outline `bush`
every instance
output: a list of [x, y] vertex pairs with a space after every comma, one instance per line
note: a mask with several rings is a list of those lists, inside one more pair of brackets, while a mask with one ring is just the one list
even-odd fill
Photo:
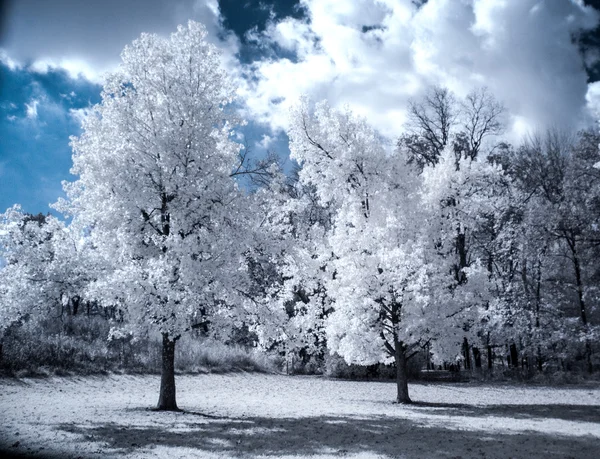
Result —
[[187, 335], [179, 340], [176, 346], [176, 354], [175, 358], [176, 370], [183, 372], [224, 372], [241, 371], [274, 372], [274, 362], [265, 354], [253, 349], [249, 350], [239, 345], [229, 345], [207, 338], [197, 338]]
[[377, 364], [368, 366], [354, 365], [347, 364], [343, 358], [337, 354], [328, 354], [325, 358], [325, 363], [324, 374], [329, 377], [333, 378], [348, 379], [376, 379], [383, 380], [394, 379], [396, 374], [395, 367], [391, 365]]
[[[50, 318], [38, 322], [31, 320], [25, 320], [18, 324], [13, 324], [6, 332], [3, 341], [3, 352], [0, 366], [5, 372], [32, 375], [44, 375], [50, 373], [57, 373], [61, 374], [78, 373], [84, 374], [105, 372], [110, 366], [111, 355], [107, 346], [106, 337], [109, 329], [106, 321], [96, 317], [68, 317], [63, 320]], [[104, 339], [99, 338], [104, 335]]]
[[[45, 319], [38, 321], [26, 319], [9, 327], [5, 334], [0, 359], [0, 369], [4, 374], [22, 376], [36, 376], [80, 374], [103, 374], [108, 372], [157, 373], [161, 371], [162, 338], [157, 333], [135, 339], [130, 335], [108, 341], [111, 323], [103, 317], [82, 315]], [[182, 372], [273, 371], [274, 365], [267, 355], [235, 345], [226, 345], [213, 340], [185, 335], [176, 345], [176, 370]]]

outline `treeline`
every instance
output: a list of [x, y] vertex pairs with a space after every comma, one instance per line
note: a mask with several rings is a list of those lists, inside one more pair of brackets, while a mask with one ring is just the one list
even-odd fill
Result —
[[[573, 132], [554, 129], [532, 134], [516, 147], [501, 140], [506, 116], [502, 105], [485, 89], [472, 92], [462, 101], [444, 88], [435, 87], [422, 99], [410, 104], [408, 131], [399, 138], [393, 154], [384, 154], [408, 165], [409, 177], [399, 180], [419, 190], [419, 205], [434, 205], [420, 225], [435, 228], [428, 235], [436, 265], [446, 267], [451, 276], [442, 280], [445, 291], [454, 293], [438, 311], [439, 331], [424, 325], [421, 336], [408, 338], [415, 343], [406, 357], [420, 357], [420, 366], [429, 369], [478, 369], [489, 374], [496, 370], [528, 377], [540, 372], [568, 371], [592, 373], [597, 364], [598, 312], [600, 184], [599, 135], [596, 129]], [[317, 170], [298, 170], [298, 176], [288, 184], [289, 200], [306, 200], [301, 212], [290, 219], [296, 239], [302, 239], [317, 222], [324, 232], [335, 233], [335, 219], [339, 217], [340, 206], [319, 196], [319, 180], [331, 188], [333, 174], [338, 174], [343, 161], [350, 171], [342, 172], [339, 191], [346, 195], [359, 188], [359, 206], [366, 220], [373, 219], [368, 193], [377, 189], [365, 183], [351, 184], [359, 174], [366, 183], [367, 158], [335, 151], [339, 147], [352, 150], [347, 141], [361, 129], [352, 123], [352, 114], [332, 114], [327, 107], [313, 116], [328, 127], [310, 132], [308, 108], [300, 116], [301, 133], [290, 135], [293, 144], [303, 137], [318, 156], [334, 163], [335, 172], [325, 180], [327, 166], [319, 162]], [[282, 290], [288, 289], [283, 306], [290, 321], [284, 334], [289, 349], [289, 336], [297, 337], [302, 362], [312, 367], [327, 354], [327, 327], [337, 299], [328, 297], [340, 284], [327, 279], [339, 274], [334, 269], [324, 276], [313, 275], [317, 268], [326, 273], [337, 256], [316, 257], [314, 246], [308, 258], [321, 259], [309, 274], [298, 275], [298, 261], [292, 262], [291, 278], [281, 280]], [[379, 312], [371, 327], [364, 327], [361, 339], [368, 340], [370, 332], [408, 325], [380, 300]], [[405, 206], [410, 194], [399, 194], [385, 201], [383, 206]], [[339, 247], [361, 243], [346, 231]], [[404, 255], [418, 248], [424, 241], [412, 240]], [[370, 238], [386, 224], [379, 221], [370, 228]], [[382, 344], [393, 359], [393, 338]], [[374, 171], [372, 181], [385, 180], [384, 171]], [[455, 353], [444, 352], [439, 345], [449, 337], [454, 342], [442, 345]], [[350, 317], [366, 311], [356, 308], [348, 310]], [[427, 299], [435, 303], [445, 294], [439, 293]], [[353, 292], [365, 279], [354, 279]], [[433, 270], [428, 271], [429, 281], [435, 283]], [[310, 160], [303, 160], [302, 168], [311, 167]], [[415, 273], [406, 273], [396, 286]], [[356, 223], [350, 218], [344, 225], [352, 226]], [[299, 264], [305, 267], [311, 263], [304, 259]], [[422, 314], [417, 320], [433, 320]], [[352, 356], [349, 361], [361, 361], [360, 357]], [[370, 255], [368, 246], [359, 250]]]

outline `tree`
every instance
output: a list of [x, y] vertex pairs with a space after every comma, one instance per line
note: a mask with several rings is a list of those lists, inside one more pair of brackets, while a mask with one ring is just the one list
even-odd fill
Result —
[[248, 236], [245, 225], [250, 199], [245, 199], [234, 180], [240, 146], [230, 140], [231, 128], [238, 120], [227, 106], [234, 98], [234, 88], [219, 64], [218, 51], [206, 41], [207, 32], [201, 24], [191, 21], [167, 38], [145, 34], [124, 49], [120, 69], [108, 76], [102, 92], [102, 100], [84, 122], [82, 136], [72, 139], [73, 173], [80, 176], [76, 182], [63, 184], [69, 200], [58, 203], [57, 207], [74, 216], [74, 221], [90, 229], [90, 240], [110, 266], [87, 290], [88, 295], [105, 305], [120, 304], [126, 312], [129, 324], [138, 331], [157, 330], [162, 336], [162, 371], [158, 410], [177, 410], [174, 370], [175, 344], [184, 332], [209, 325], [215, 334], [226, 334], [228, 328], [240, 323], [243, 287], [246, 281], [245, 244]]
[[400, 138], [399, 145], [407, 149], [409, 162], [414, 162], [421, 168], [427, 165], [435, 165], [444, 149], [451, 139], [452, 131], [458, 116], [458, 106], [454, 95], [446, 88], [435, 86], [430, 88], [421, 101], [411, 101], [409, 105], [408, 121], [408, 132]]
[[97, 266], [88, 245], [75, 225], [67, 227], [64, 222], [51, 215], [33, 215], [22, 212], [20, 206], [16, 205], [0, 215], [0, 255], [4, 266], [0, 267], [0, 338], [6, 328], [16, 321], [25, 320], [37, 321], [52, 316], [62, 317], [64, 308], [77, 305], [85, 286], [95, 274]]
[[302, 166], [299, 174], [300, 182], [314, 187], [320, 204], [335, 206], [331, 230], [326, 234], [318, 253], [330, 254], [321, 275], [333, 304], [333, 312], [326, 318], [326, 331], [329, 349], [341, 355], [349, 363], [367, 364], [395, 362], [397, 372], [397, 403], [411, 403], [407, 382], [407, 361], [434, 336], [438, 337], [439, 351], [460, 345], [457, 330], [451, 326], [458, 305], [450, 289], [445, 288], [451, 275], [450, 269], [439, 265], [434, 242], [422, 228], [427, 219], [421, 212], [420, 177], [407, 166], [404, 158], [386, 152], [376, 132], [362, 119], [356, 117], [348, 110], [341, 112], [333, 110], [325, 103], [317, 104], [314, 114], [310, 114], [307, 101], [303, 101], [292, 113], [289, 133], [291, 154]]
[[485, 87], [471, 91], [463, 100], [458, 100], [446, 87], [434, 86], [429, 89], [421, 100], [412, 100], [409, 105], [406, 132], [399, 138], [397, 146], [406, 153], [409, 162], [417, 165], [419, 169], [437, 164], [442, 153], [447, 146], [452, 146], [457, 162], [462, 158], [476, 159], [484, 146], [487, 139], [501, 134], [504, 128], [503, 121], [504, 108]]
[[2, 328], [1, 333], [12, 323], [28, 315], [38, 316], [49, 311], [52, 307], [61, 302], [61, 297], [50, 277], [48, 268], [54, 258], [53, 239], [58, 236], [63, 227], [60, 221], [52, 217], [42, 215], [34, 216], [23, 213], [17, 204], [0, 216], [0, 244], [4, 265], [0, 270], [0, 294], [2, 298], [0, 323]]
[[[592, 344], [595, 340], [596, 328], [590, 320], [590, 313], [595, 310], [598, 299], [597, 289], [598, 269], [597, 259], [598, 235], [598, 212], [600, 176], [594, 166], [597, 161], [599, 137], [596, 132], [584, 131], [574, 135], [554, 129], [548, 131], [543, 135], [536, 135], [527, 140], [510, 160], [510, 171], [522, 192], [528, 196], [528, 244], [537, 246], [537, 256], [523, 261], [523, 266], [538, 266], [540, 283], [536, 297], [536, 304], [555, 303], [554, 314], [560, 314], [561, 321], [554, 320], [554, 335], [559, 337], [562, 353], [566, 349], [564, 337], [569, 337], [570, 345], [584, 342], [587, 371], [592, 372]], [[579, 318], [579, 326], [573, 320], [573, 316]]]
[[503, 117], [505, 110], [504, 106], [496, 100], [490, 92], [484, 87], [470, 92], [460, 104], [460, 131], [457, 135], [454, 144], [455, 154], [462, 154], [463, 157], [475, 160], [478, 156], [483, 146], [486, 139], [491, 136], [498, 136], [504, 132]]
[[[454, 158], [454, 167], [458, 172], [461, 167], [466, 167], [471, 171], [471, 165], [479, 159], [483, 159], [481, 153], [489, 138], [501, 134], [503, 130], [503, 106], [484, 88], [477, 89], [469, 93], [463, 100], [459, 100], [446, 88], [435, 86], [430, 88], [422, 99], [410, 103], [406, 133], [401, 136], [397, 144], [398, 149], [406, 155], [409, 163], [416, 165], [419, 174], [425, 170], [434, 171], [444, 155], [451, 154]], [[466, 269], [471, 265], [471, 261], [486, 254], [476, 251], [470, 246], [476, 239], [469, 231], [477, 230], [485, 232], [483, 224], [477, 228], [461, 224], [460, 220], [454, 219], [454, 250], [447, 253], [448, 257], [454, 258], [453, 267], [457, 286], [467, 283]], [[465, 190], [463, 195], [461, 190], [455, 189], [439, 203], [438, 215], [449, 214], [457, 215], [456, 208], [479, 199], [472, 191]], [[468, 188], [479, 187], [473, 181], [465, 180], [465, 175], [447, 170], [448, 178], [455, 174]], [[495, 216], [493, 212], [485, 215], [480, 215], [479, 219], [488, 221], [488, 229], [494, 230]], [[464, 345], [465, 360], [468, 368], [470, 362], [468, 341], [465, 337]], [[479, 349], [475, 348], [476, 362], [479, 362]], [[469, 325], [465, 324], [465, 330], [470, 329]], [[444, 166], [438, 170], [448, 169]], [[464, 199], [460, 203], [456, 199]]]
[[428, 212], [427, 226], [430, 239], [434, 241], [439, 269], [448, 270], [451, 274], [444, 286], [452, 292], [452, 297], [457, 306], [455, 317], [463, 331], [463, 353], [465, 368], [469, 369], [471, 360], [470, 353], [474, 353], [475, 366], [479, 366], [480, 360], [479, 347], [471, 348], [469, 342], [474, 340], [481, 331], [480, 321], [487, 321], [489, 304], [492, 299], [495, 285], [495, 271], [500, 251], [498, 247], [498, 233], [510, 216], [510, 180], [499, 166], [486, 161], [464, 157], [456, 158], [454, 148], [446, 147], [436, 165], [425, 167], [422, 173], [424, 183], [423, 190], [423, 200]]
[[324, 246], [320, 243], [330, 228], [334, 207], [318, 203], [314, 186], [300, 183], [298, 175], [301, 169], [298, 165], [289, 177], [285, 177], [282, 173], [258, 193], [264, 209], [263, 231], [269, 235], [269, 247], [262, 250], [265, 256], [259, 264], [259, 275], [255, 277], [265, 290], [264, 295], [256, 295], [266, 301], [256, 324], [256, 329], [260, 344], [267, 350], [277, 349], [286, 356], [286, 365], [297, 356], [301, 365], [322, 365], [326, 350], [325, 319], [331, 311], [331, 302], [322, 279], [322, 274], [330, 255], [321, 251]]

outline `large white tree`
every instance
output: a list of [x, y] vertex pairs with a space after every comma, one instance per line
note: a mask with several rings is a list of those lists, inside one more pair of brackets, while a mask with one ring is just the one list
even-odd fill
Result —
[[74, 217], [75, 221], [90, 228], [90, 237], [96, 249], [111, 264], [111, 269], [88, 287], [88, 294], [102, 303], [122, 305], [132, 327], [159, 330], [163, 340], [161, 385], [158, 409], [177, 410], [174, 371], [175, 345], [182, 333], [195, 327], [210, 325], [216, 331], [237, 322], [238, 312], [235, 308], [243, 303], [237, 293], [245, 288], [245, 241], [249, 237], [244, 227], [250, 204], [233, 179], [241, 147], [231, 140], [232, 127], [238, 121], [229, 107], [236, 91], [220, 65], [219, 55], [215, 47], [206, 41], [207, 32], [201, 24], [191, 21], [167, 38], [145, 33], [124, 49], [119, 70], [107, 76], [101, 100], [84, 122], [82, 136], [72, 139], [74, 172], [79, 180], [64, 185], [68, 199], [56, 206]]
[[395, 362], [397, 370], [397, 402], [410, 403], [407, 381], [407, 361], [420, 346], [435, 338], [440, 348], [450, 346], [455, 352], [461, 340], [459, 328], [452, 327], [450, 323], [461, 324], [456, 319], [462, 308], [453, 291], [447, 287], [452, 281], [452, 272], [445, 258], [439, 256], [438, 238], [431, 236], [428, 209], [422, 202], [421, 177], [406, 164], [405, 157], [398, 152], [387, 152], [376, 132], [364, 121], [347, 110], [342, 112], [331, 109], [326, 103], [317, 104], [313, 113], [310, 109], [304, 100], [292, 113], [290, 136], [292, 157], [301, 163], [300, 181], [315, 187], [317, 195], [323, 204], [333, 203], [337, 209], [332, 225], [321, 248], [322, 253], [331, 254], [323, 275], [328, 294], [334, 301], [334, 311], [327, 319], [326, 329], [329, 349], [344, 357], [348, 363], [368, 364]]

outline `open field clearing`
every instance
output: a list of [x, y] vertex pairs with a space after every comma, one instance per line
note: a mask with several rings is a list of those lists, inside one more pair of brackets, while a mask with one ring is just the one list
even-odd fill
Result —
[[513, 386], [454, 384], [410, 384], [413, 406], [392, 404], [395, 394], [395, 384], [376, 382], [355, 382], [324, 379], [320, 377], [233, 374], [229, 375], [182, 375], [177, 377], [179, 413], [150, 411], [157, 401], [159, 380], [158, 376], [73, 377], [0, 381], [0, 450], [35, 457], [93, 458], [108, 457], [152, 457], [261, 458], [265, 457], [432, 458], [498, 458], [521, 457], [568, 458], [597, 458], [600, 450], [600, 388], [541, 388]]

